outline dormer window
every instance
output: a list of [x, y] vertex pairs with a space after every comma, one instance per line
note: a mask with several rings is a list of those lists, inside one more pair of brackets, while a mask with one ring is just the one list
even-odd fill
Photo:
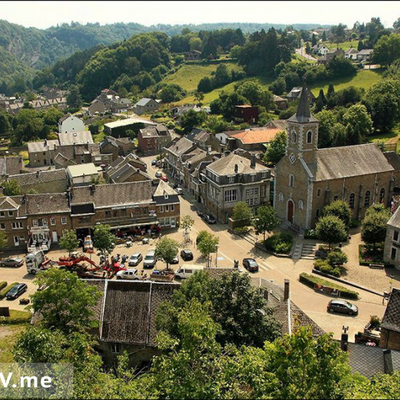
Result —
[[297, 136], [296, 131], [292, 131], [291, 138], [292, 143], [296, 143], [297, 139]]

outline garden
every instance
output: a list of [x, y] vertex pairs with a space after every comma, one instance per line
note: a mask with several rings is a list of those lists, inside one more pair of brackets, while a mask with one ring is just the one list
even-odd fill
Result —
[[263, 242], [266, 250], [277, 254], [290, 254], [293, 244], [293, 237], [289, 233], [283, 232], [277, 232]]
[[368, 266], [371, 264], [380, 264], [384, 265], [385, 263], [383, 259], [383, 247], [381, 246], [375, 246], [367, 244], [363, 245], [364, 244], [360, 244], [359, 247], [359, 264], [364, 266]]
[[329, 246], [321, 245], [316, 252], [316, 257], [319, 257], [314, 263], [314, 269], [321, 272], [331, 275], [335, 277], [339, 277], [343, 275], [345, 270], [343, 266], [348, 260], [347, 255], [342, 251], [340, 247], [331, 247], [329, 250]]

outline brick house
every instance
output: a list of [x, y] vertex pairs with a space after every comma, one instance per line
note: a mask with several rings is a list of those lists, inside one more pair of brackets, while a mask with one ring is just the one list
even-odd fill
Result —
[[317, 149], [319, 121], [310, 114], [306, 91], [304, 87], [296, 114], [287, 120], [287, 140], [286, 155], [275, 165], [275, 178], [274, 207], [282, 221], [296, 230], [313, 228], [321, 213], [324, 206], [335, 200], [343, 200], [348, 202], [352, 212], [352, 218], [359, 220], [363, 218], [366, 209], [375, 202], [383, 203], [388, 206], [394, 189], [399, 183], [399, 171], [394, 167], [397, 156], [393, 157], [386, 153], [382, 153], [375, 143], [340, 147]]
[[171, 135], [167, 127], [161, 124], [157, 124], [156, 126], [149, 126], [145, 128], [139, 130], [137, 137], [138, 139], [138, 150], [142, 152], [143, 154], [148, 155], [152, 154], [161, 153], [163, 148], [168, 145], [171, 141]]
[[249, 105], [236, 105], [234, 111], [234, 119], [236, 123], [241, 123], [256, 124], [258, 121], [258, 107]]
[[239, 200], [247, 203], [249, 207], [255, 210], [260, 206], [269, 204], [271, 170], [263, 165], [257, 163], [254, 155], [251, 160], [247, 158], [232, 153], [213, 162], [206, 166], [207, 194], [206, 206], [221, 222], [228, 223], [228, 218], [232, 215], [233, 207]]

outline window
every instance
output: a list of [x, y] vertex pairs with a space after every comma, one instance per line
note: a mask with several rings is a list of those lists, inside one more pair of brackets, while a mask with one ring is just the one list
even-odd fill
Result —
[[397, 243], [399, 236], [399, 231], [395, 230], [393, 233], [393, 241], [396, 241]]
[[105, 211], [105, 216], [106, 218], [110, 218], [111, 216], [111, 211]]
[[317, 191], [317, 197], [320, 197], [321, 195], [321, 191], [320, 187]]
[[168, 217], [164, 219], [164, 225], [167, 225], [165, 226], [170, 225], [170, 218]]
[[61, 217], [61, 221], [62, 225], [66, 225], [67, 221], [66, 217]]
[[8, 211], [8, 216], [12, 217], [13, 215], [13, 211]]
[[292, 131], [291, 138], [292, 143], [296, 143], [297, 139], [297, 135], [295, 131]]
[[266, 196], [266, 186], [262, 185], [260, 188], [260, 196], [262, 197]]
[[289, 177], [289, 187], [292, 187], [293, 189], [294, 185], [294, 175], [290, 174]]
[[396, 259], [397, 251], [397, 249], [393, 247], [391, 249], [391, 259], [394, 260]]
[[254, 182], [255, 180], [256, 175], [254, 174], [252, 174], [251, 177], [251, 182]]
[[169, 212], [169, 205], [165, 205], [165, 212]]
[[113, 217], [118, 217], [118, 210], [114, 210], [113, 213]]
[[279, 200], [279, 202], [283, 202], [284, 198], [283, 194], [281, 191], [278, 196]]
[[312, 131], [308, 131], [307, 134], [307, 143], [312, 143]]
[[379, 201], [380, 203], [384, 203], [385, 193], [385, 189], [383, 188], [381, 188], [380, 192]]
[[21, 222], [13, 222], [12, 225], [12, 229], [22, 229], [23, 227], [23, 223]]
[[370, 191], [366, 191], [365, 193], [365, 197], [364, 206], [367, 207], [370, 205]]
[[229, 176], [228, 179], [228, 183], [230, 184], [234, 183], [234, 176]]
[[164, 206], [160, 206], [160, 213], [163, 213], [164, 211]]
[[117, 354], [120, 353], [121, 349], [120, 344], [118, 343], [113, 343], [111, 347], [112, 354], [113, 353]]
[[0, 217], [5, 217], [5, 214], [2, 210], [0, 213]]
[[53, 226], [57, 225], [56, 224], [56, 219], [55, 218], [51, 218], [50, 220], [50, 224]]
[[0, 223], [0, 229], [5, 230], [6, 228], [5, 223]]
[[300, 210], [303, 210], [304, 208], [304, 204], [302, 200], [299, 200], [299, 201], [298, 205]]
[[354, 209], [355, 201], [355, 194], [353, 193], [351, 193], [349, 197], [349, 205], [351, 209]]
[[237, 190], [235, 189], [233, 190], [229, 190], [225, 191], [225, 202], [230, 202], [237, 201]]
[[45, 219], [42, 219], [42, 222], [43, 226], [48, 226], [48, 222], [47, 219], [43, 218]]
[[121, 216], [126, 216], [127, 214], [127, 210], [125, 209], [121, 209], [120, 212], [121, 212]]
[[335, 201], [339, 200], [339, 196], [335, 195], [333, 199]]
[[170, 211], [174, 211], [174, 205], [169, 206], [171, 207], [170, 210]]
[[38, 225], [38, 220], [37, 219], [33, 219], [33, 226], [37, 227]]
[[318, 208], [316, 211], [316, 217], [319, 218], [320, 211]]

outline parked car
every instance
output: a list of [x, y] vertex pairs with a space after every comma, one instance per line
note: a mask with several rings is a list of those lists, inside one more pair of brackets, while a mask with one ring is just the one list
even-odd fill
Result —
[[244, 268], [245, 268], [250, 272], [257, 272], [259, 271], [259, 267], [256, 261], [252, 258], [244, 258], [242, 263]]
[[165, 175], [163, 175], [159, 178], [165, 182], [168, 182], [168, 177]]
[[116, 277], [116, 279], [137, 280], [139, 279], [137, 272], [139, 271], [135, 268], [129, 268], [126, 270], [122, 270], [117, 272]]
[[143, 257], [141, 253], [135, 253], [130, 256], [128, 263], [129, 266], [136, 266], [142, 261]]
[[157, 160], [153, 159], [151, 162], [152, 167], [153, 166], [156, 166], [157, 162]]
[[215, 217], [214, 217], [210, 214], [202, 214], [202, 216], [201, 216], [203, 220], [209, 224], [215, 224], [217, 222]]
[[327, 306], [327, 311], [331, 313], [337, 312], [338, 313], [346, 314], [351, 315], [357, 315], [358, 313], [358, 307], [355, 305], [345, 300], [343, 300], [336, 299], [330, 301]]
[[7, 292], [6, 297], [7, 300], [12, 300], [16, 299], [25, 292], [26, 292], [27, 288], [27, 285], [24, 283], [20, 283], [16, 285]]
[[0, 266], [3, 267], [20, 267], [22, 266], [24, 262], [21, 258], [15, 257], [11, 257], [6, 259], [0, 260]]
[[179, 187], [178, 187], [175, 189], [178, 194], [178, 195], [182, 195], [183, 193], [183, 189]]
[[177, 256], [175, 256], [171, 263], [172, 264], [178, 264], [179, 262], [179, 257]]
[[185, 249], [180, 252], [180, 254], [181, 258], [185, 261], [193, 260], [193, 255], [192, 251], [188, 249]]
[[143, 264], [143, 268], [152, 268], [156, 266], [157, 261], [155, 257], [155, 250], [149, 250], [144, 259]]
[[155, 177], [157, 178], [161, 178], [163, 175], [164, 174], [160, 171], [158, 171], [155, 173]]

